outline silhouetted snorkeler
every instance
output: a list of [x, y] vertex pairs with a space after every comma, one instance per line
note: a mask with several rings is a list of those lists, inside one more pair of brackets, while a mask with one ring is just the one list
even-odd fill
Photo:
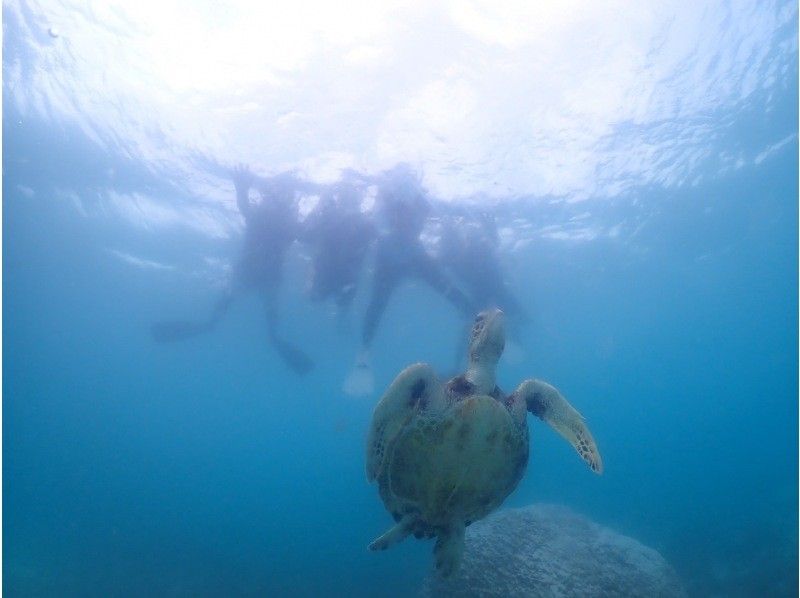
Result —
[[442, 264], [446, 268], [463, 284], [475, 304], [480, 308], [499, 308], [509, 317], [525, 321], [526, 317], [523, 307], [509, 289], [503, 277], [503, 270], [498, 255], [499, 237], [494, 216], [488, 212], [482, 212], [474, 216], [444, 219], [442, 227], [439, 246], [439, 258]]
[[[499, 236], [494, 216], [488, 212], [483, 212], [465, 217], [450, 217], [443, 220], [440, 237], [438, 254], [440, 262], [464, 287], [473, 302], [481, 310], [497, 308], [501, 309], [508, 319], [517, 320], [511, 328], [518, 331], [527, 321], [527, 315], [522, 305], [507, 286], [498, 254]], [[519, 350], [510, 336], [507, 340], [509, 352], [520, 356]], [[462, 342], [457, 348], [458, 361], [463, 358], [464, 351]]]
[[313, 248], [308, 287], [310, 300], [321, 301], [332, 298], [337, 305], [339, 318], [344, 317], [348, 311], [356, 294], [363, 262], [372, 242], [376, 236], [376, 230], [369, 217], [361, 211], [364, 186], [350, 176], [324, 190], [317, 207], [306, 219], [303, 237]]
[[417, 177], [407, 165], [401, 164], [385, 174], [379, 186], [378, 199], [388, 222], [388, 231], [380, 236], [377, 243], [371, 295], [364, 319], [362, 333], [362, 346], [354, 366], [345, 382], [344, 391], [352, 395], [362, 395], [372, 393], [373, 381], [370, 365], [370, 349], [379, 323], [393, 292], [402, 281], [413, 278], [421, 279], [455, 305], [466, 318], [470, 320], [475, 310], [474, 305], [461, 291], [450, 282], [436, 261], [425, 249], [420, 238], [430, 207]]
[[234, 274], [230, 285], [217, 300], [208, 318], [200, 321], [169, 321], [156, 323], [152, 327], [153, 338], [160, 342], [178, 341], [211, 331], [228, 311], [234, 299], [247, 292], [256, 291], [262, 296], [267, 317], [268, 333], [270, 342], [286, 365], [301, 376], [307, 373], [315, 366], [313, 360], [304, 352], [281, 336], [278, 329], [278, 292], [282, 278], [283, 265], [286, 252], [298, 235], [299, 228], [295, 195], [299, 183], [292, 173], [283, 173], [271, 178], [258, 180], [262, 200], [256, 204], [251, 201], [249, 191], [257, 179], [244, 165], [234, 169], [232, 176], [236, 190], [237, 206], [245, 221], [244, 243], [241, 255], [234, 269]]

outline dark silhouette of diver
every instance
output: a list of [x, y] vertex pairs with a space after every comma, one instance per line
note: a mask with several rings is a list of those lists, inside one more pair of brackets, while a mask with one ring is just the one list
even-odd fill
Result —
[[372, 393], [373, 382], [370, 364], [370, 350], [378, 325], [393, 292], [404, 280], [413, 278], [421, 279], [455, 305], [466, 318], [470, 320], [475, 311], [473, 303], [456, 287], [450, 282], [437, 262], [424, 248], [420, 236], [430, 210], [430, 205], [414, 173], [405, 165], [399, 165], [384, 175], [379, 187], [378, 199], [388, 225], [388, 231], [378, 237], [371, 295], [364, 319], [362, 333], [362, 346], [353, 369], [345, 382], [344, 391], [353, 396]]
[[439, 245], [439, 261], [464, 287], [468, 294], [479, 309], [500, 308], [508, 317], [523, 321], [528, 319], [521, 304], [508, 288], [503, 276], [503, 270], [498, 256], [499, 236], [494, 216], [486, 211], [471, 217], [446, 218], [443, 222]]
[[[516, 320], [510, 330], [518, 332], [527, 321], [528, 317], [522, 305], [507, 286], [498, 254], [499, 236], [494, 216], [486, 211], [475, 215], [445, 218], [442, 223], [438, 254], [440, 264], [461, 283], [475, 305], [481, 310], [499, 308], [511, 319]], [[521, 350], [516, 346], [515, 335], [508, 335], [507, 340], [508, 353], [521, 357]], [[461, 362], [465, 353], [463, 338], [456, 348], [456, 363]]]
[[361, 209], [363, 190], [357, 181], [345, 179], [325, 189], [316, 208], [305, 221], [303, 240], [313, 247], [308, 285], [308, 296], [313, 301], [335, 300], [340, 319], [346, 315], [356, 294], [363, 262], [377, 233], [372, 221]]
[[200, 321], [169, 321], [156, 323], [152, 327], [153, 338], [160, 342], [181, 340], [211, 331], [228, 311], [234, 299], [249, 291], [256, 291], [262, 296], [266, 312], [269, 338], [270, 342], [287, 366], [300, 375], [308, 373], [315, 366], [310, 357], [279, 334], [277, 296], [281, 281], [284, 260], [287, 250], [298, 236], [299, 228], [295, 195], [299, 183], [292, 173], [283, 173], [271, 178], [257, 180], [262, 199], [257, 204], [251, 201], [249, 191], [256, 181], [256, 177], [243, 165], [233, 170], [233, 180], [236, 190], [237, 206], [245, 221], [245, 229], [242, 253], [235, 267], [232, 282], [216, 302], [208, 318]]

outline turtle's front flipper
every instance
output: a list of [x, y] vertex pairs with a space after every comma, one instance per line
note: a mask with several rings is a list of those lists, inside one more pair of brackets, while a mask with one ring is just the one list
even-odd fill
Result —
[[370, 482], [376, 479], [382, 470], [394, 442], [411, 417], [421, 410], [436, 409], [443, 405], [444, 397], [441, 385], [434, 371], [429, 365], [420, 363], [408, 367], [397, 376], [378, 403], [373, 414], [367, 441], [366, 469], [367, 477]]
[[570, 404], [556, 388], [545, 382], [538, 380], [526, 380], [515, 390], [514, 395], [524, 400], [529, 411], [547, 423], [571, 444], [594, 473], [601, 474], [603, 470], [602, 460], [599, 451], [593, 438], [581, 415]]
[[410, 515], [406, 515], [394, 526], [382, 535], [374, 540], [369, 546], [369, 550], [375, 551], [380, 550], [384, 550], [395, 544], [400, 542], [410, 534], [415, 518]]
[[457, 571], [460, 565], [464, 550], [465, 542], [464, 538], [465, 530], [465, 526], [463, 522], [458, 522], [454, 521], [447, 529], [439, 534], [434, 549], [434, 556], [436, 569], [442, 577], [448, 577]]

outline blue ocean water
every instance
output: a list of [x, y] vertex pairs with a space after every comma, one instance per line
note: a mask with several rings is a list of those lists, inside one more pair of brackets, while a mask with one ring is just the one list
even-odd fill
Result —
[[[377, 555], [365, 546], [388, 527], [391, 519], [364, 475], [364, 443], [372, 408], [395, 374], [408, 363], [425, 360], [449, 377], [461, 323], [452, 306], [421, 283], [399, 288], [379, 328], [373, 355], [376, 391], [363, 399], [346, 396], [341, 385], [356, 355], [370, 277], [365, 271], [349, 325], [339, 328], [330, 305], [311, 303], [303, 291], [308, 268], [306, 248], [297, 243], [289, 253], [281, 295], [283, 331], [311, 354], [317, 367], [305, 378], [288, 371], [267, 343], [263, 307], [254, 295], [241, 299], [214, 332], [181, 344], [159, 345], [148, 334], [152, 321], [206, 314], [242, 241], [227, 168], [244, 159], [265, 174], [296, 166], [310, 178], [331, 179], [345, 166], [375, 171], [405, 157], [424, 173], [423, 182], [443, 205], [481, 202], [496, 211], [503, 239], [501, 259], [510, 287], [533, 317], [520, 332], [518, 356], [500, 362], [499, 383], [506, 391], [532, 376], [554, 382], [586, 418], [603, 454], [605, 475], [594, 477], [559, 437], [532, 420], [532, 460], [526, 476], [505, 504], [560, 503], [661, 551], [695, 596], [792, 596], [798, 585], [798, 240], [797, 3], [714, 4], [693, 21], [677, 7], [676, 23], [721, 23], [722, 36], [705, 35], [672, 73], [633, 68], [628, 90], [644, 87], [674, 108], [658, 113], [655, 99], [628, 115], [615, 107], [645, 102], [639, 96], [541, 92], [563, 118], [581, 121], [529, 135], [506, 119], [522, 119], [533, 81], [508, 76], [509, 100], [481, 93], [488, 72], [522, 60], [531, 41], [503, 46], [477, 36], [457, 54], [442, 95], [472, 84], [475, 110], [450, 120], [411, 101], [415, 73], [382, 81], [387, 100], [360, 104], [326, 78], [339, 67], [338, 85], [360, 90], [367, 78], [317, 47], [302, 61], [253, 75], [272, 92], [258, 95], [241, 74], [234, 100], [187, 77], [173, 88], [156, 88], [158, 70], [139, 72], [149, 53], [115, 70], [114, 52], [147, 46], [143, 14], [67, 3], [8, 2], [3, 9], [3, 591], [10, 596], [414, 595], [431, 569], [431, 543], [410, 540]], [[313, 110], [328, 100], [355, 124], [351, 139]], [[597, 25], [586, 37], [637, 53]], [[440, 17], [423, 11], [422, 32], [450, 31]], [[392, 49], [410, 53], [418, 31], [401, 30]], [[593, 131], [604, 118], [612, 124], [584, 147], [576, 130]], [[705, 95], [681, 75], [698, 65]], [[420, 67], [419, 81], [438, 92], [428, 66]], [[677, 33], [667, 29], [654, 48], [665, 48]], [[532, 69], [558, 59], [544, 53]], [[217, 108], [229, 101], [236, 118]], [[588, 94], [592, 109], [577, 108]]]

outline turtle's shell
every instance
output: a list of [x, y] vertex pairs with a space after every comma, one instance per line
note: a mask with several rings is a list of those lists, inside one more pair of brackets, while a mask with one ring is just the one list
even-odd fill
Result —
[[467, 525], [489, 514], [514, 490], [524, 473], [528, 458], [528, 435], [526, 422], [514, 422], [505, 405], [496, 399], [486, 395], [473, 395], [451, 403], [444, 412], [436, 414], [420, 412], [409, 421], [391, 448], [387, 464], [379, 478], [380, 494], [387, 508], [397, 520], [409, 513], [416, 514], [419, 522], [413, 531], [417, 537], [431, 536], [454, 519], [462, 519]]

